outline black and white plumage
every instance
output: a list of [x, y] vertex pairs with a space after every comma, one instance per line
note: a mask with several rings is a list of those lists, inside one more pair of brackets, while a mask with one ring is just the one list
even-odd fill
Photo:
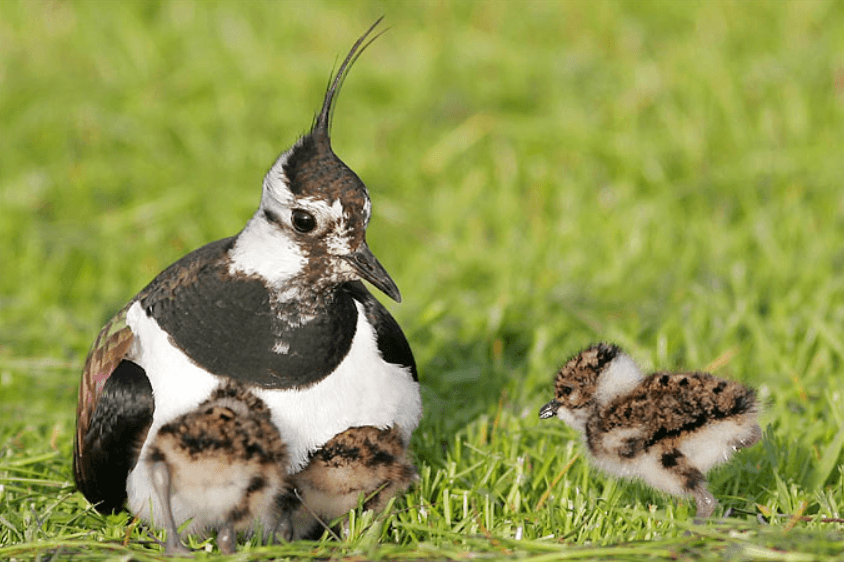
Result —
[[265, 177], [259, 209], [238, 235], [209, 244], [183, 257], [156, 277], [102, 329], [87, 358], [80, 387], [74, 455], [74, 475], [79, 490], [102, 511], [115, 511], [127, 502], [130, 510], [159, 524], [164, 514], [155, 497], [149, 463], [137, 461], [147, 459], [151, 440], [165, 424], [199, 406], [225, 379], [245, 383], [266, 404], [287, 448], [289, 475], [302, 471], [314, 453], [335, 436], [354, 426], [396, 430], [406, 448], [423, 411], [415, 363], [409, 344], [396, 321], [359, 280], [367, 281], [399, 302], [398, 288], [367, 246], [365, 233], [372, 211], [367, 189], [357, 175], [335, 155], [330, 145], [329, 126], [333, 100], [353, 61], [363, 50], [376, 22], [356, 43], [331, 82], [310, 132], [279, 156]]
[[294, 506], [298, 505], [286, 469], [287, 453], [267, 406], [242, 384], [229, 380], [195, 409], [163, 425], [154, 437], [143, 461], [149, 464], [155, 494], [154, 499], [162, 506], [167, 538], [166, 547], [169, 554], [187, 551], [180, 542], [176, 521], [191, 520], [187, 533], [217, 531], [217, 545], [223, 553], [234, 553], [238, 532], [261, 532], [263, 540], [290, 539], [293, 531], [290, 521]]
[[757, 423], [758, 408], [754, 391], [736, 382], [722, 379], [705, 372], [673, 373], [660, 372], [644, 376], [632, 359], [616, 346], [602, 343], [582, 351], [567, 362], [555, 376], [555, 398], [539, 410], [540, 418], [558, 417], [582, 434], [595, 466], [616, 476], [638, 478], [657, 489], [679, 496], [692, 496], [696, 502], [698, 519], [712, 515], [717, 502], [706, 486], [705, 473], [714, 466], [727, 460], [738, 449], [751, 446], [761, 438], [761, 430]]

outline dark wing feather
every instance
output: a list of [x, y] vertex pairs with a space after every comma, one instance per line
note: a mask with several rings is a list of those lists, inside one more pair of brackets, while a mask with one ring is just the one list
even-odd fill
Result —
[[91, 417], [90, 424], [80, 443], [83, 453], [78, 457], [76, 465], [77, 475], [82, 475], [81, 479], [77, 478], [77, 485], [86, 497], [100, 512], [109, 513], [120, 509], [127, 498], [126, 483], [128, 475], [137, 462], [141, 447], [152, 422], [154, 407], [152, 389], [144, 370], [132, 361], [124, 360], [119, 363], [105, 383], [96, 408]]
[[[124, 459], [103, 448], [106, 443], [144, 441], [147, 429], [134, 418], [144, 420], [148, 406], [150, 417], [154, 408], [151, 388], [142, 367], [128, 361], [135, 336], [126, 322], [127, 311], [136, 302], [151, 299], [152, 302], [173, 300], [181, 287], [195, 281], [197, 262], [206, 257], [212, 261], [229, 248], [233, 239], [229, 238], [209, 244], [187, 255], [163, 271], [121, 309], [101, 330], [90, 350], [83, 370], [78, 397], [76, 430], [73, 459], [74, 475], [77, 486], [90, 501], [102, 507], [117, 502], [109, 500], [97, 488], [102, 479], [116, 474], [118, 467], [127, 462], [132, 467], [137, 459], [137, 452], [131, 447], [123, 452], [130, 456]], [[139, 412], [119, 409], [121, 399], [140, 400]], [[120, 488], [124, 499], [126, 470]], [[108, 418], [115, 425], [106, 428], [103, 421]], [[91, 435], [94, 428], [98, 434], [95, 440]], [[108, 402], [100, 404], [106, 397]], [[113, 381], [116, 374], [121, 374]]]
[[[127, 462], [130, 470], [136, 461], [138, 452], [133, 446], [123, 451], [129, 457], [120, 459], [114, 450], [108, 451], [105, 444], [132, 443], [145, 438], [148, 424], [144, 426], [147, 408], [150, 416], [154, 408], [151, 388], [142, 367], [128, 361], [135, 336], [126, 322], [127, 311], [136, 302], [151, 299], [152, 302], [173, 300], [181, 287], [195, 281], [197, 264], [203, 257], [213, 261], [229, 248], [233, 239], [229, 238], [209, 244], [187, 255], [163, 271], [121, 309], [101, 330], [88, 354], [82, 375], [78, 397], [76, 430], [73, 459], [74, 475], [77, 486], [89, 500], [102, 508], [117, 502], [106, 498], [98, 488], [104, 478], [111, 478], [119, 472], [123, 472], [119, 491], [125, 499], [125, 478], [129, 471], [118, 468]], [[121, 410], [119, 400], [135, 400], [139, 406], [139, 411]], [[110, 428], [103, 424], [107, 418], [114, 425]], [[92, 433], [95, 429], [97, 434], [96, 440]]]
[[85, 477], [79, 471], [79, 457], [84, 453], [81, 446], [90, 424], [91, 418], [99, 401], [105, 383], [120, 362], [126, 357], [134, 339], [134, 335], [126, 323], [126, 314], [134, 299], [117, 313], [101, 330], [88, 354], [83, 371], [79, 389], [77, 409], [77, 423], [74, 450], [74, 470], [77, 483]]
[[[83, 370], [78, 397], [76, 430], [73, 460], [74, 475], [77, 486], [89, 500], [103, 510], [119, 509], [125, 498], [125, 482], [128, 469], [120, 477], [117, 465], [128, 462], [134, 465], [136, 458], [119, 459], [120, 451], [114, 447], [115, 442], [127, 439], [134, 441], [145, 436], [144, 421], [139, 429], [135, 420], [137, 413], [115, 414], [117, 401], [129, 398], [130, 406], [145, 412], [148, 408], [150, 421], [152, 411], [151, 388], [142, 369], [126, 359], [134, 339], [132, 331], [126, 324], [126, 313], [134, 298], [103, 327], [89, 353]], [[104, 486], [104, 478], [120, 480], [119, 485]], [[122, 388], [127, 386], [135, 388], [127, 398]], [[142, 413], [141, 418], [146, 419], [146, 414]], [[150, 399], [143, 398], [147, 393]], [[116, 492], [120, 497], [114, 498]]]

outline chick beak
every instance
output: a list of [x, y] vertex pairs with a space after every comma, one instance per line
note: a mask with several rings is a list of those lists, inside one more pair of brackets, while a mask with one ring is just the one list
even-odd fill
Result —
[[539, 411], [539, 415], [540, 419], [546, 419], [555, 416], [560, 405], [555, 399], [542, 406]]
[[401, 295], [399, 290], [395, 283], [390, 276], [371, 251], [364, 241], [356, 251], [343, 257], [355, 270], [362, 278], [367, 281], [397, 302], [401, 302]]

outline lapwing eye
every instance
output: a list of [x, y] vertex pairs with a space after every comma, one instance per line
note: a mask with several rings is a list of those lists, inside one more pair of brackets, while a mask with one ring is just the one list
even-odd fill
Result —
[[563, 386], [561, 389], [562, 394], [566, 396], [568, 396], [572, 393], [573, 389], [572, 387], [568, 386]]
[[297, 231], [301, 233], [307, 233], [312, 231], [316, 226], [316, 219], [310, 212], [300, 209], [294, 209], [292, 212], [292, 224]]

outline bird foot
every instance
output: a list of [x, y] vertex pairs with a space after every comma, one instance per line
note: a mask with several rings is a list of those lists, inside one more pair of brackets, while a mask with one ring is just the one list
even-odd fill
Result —
[[712, 515], [718, 502], [715, 498], [707, 489], [702, 486], [698, 486], [694, 492], [697, 510], [696, 509], [695, 523], [700, 524]]
[[219, 528], [217, 535], [217, 544], [221, 552], [225, 554], [233, 554], [236, 550], [236, 533], [231, 522], [228, 522]]
[[177, 535], [171, 535], [169, 532], [165, 544], [165, 556], [179, 556], [190, 555], [194, 552], [182, 544]]

